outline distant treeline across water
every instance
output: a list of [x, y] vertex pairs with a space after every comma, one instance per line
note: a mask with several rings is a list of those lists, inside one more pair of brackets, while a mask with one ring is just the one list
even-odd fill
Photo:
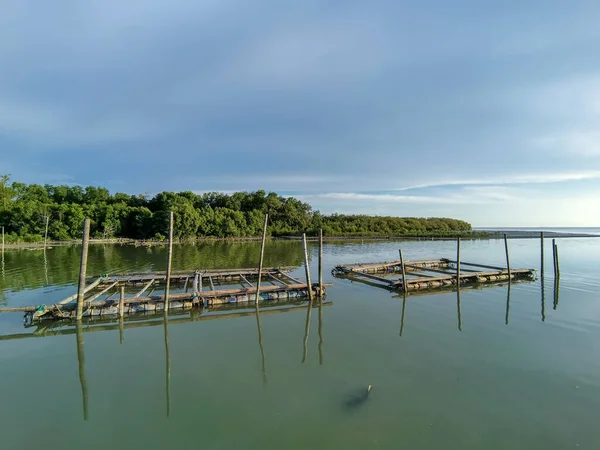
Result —
[[119, 193], [111, 194], [106, 188], [89, 186], [84, 188], [80, 186], [26, 184], [12, 181], [5, 175], [0, 177], [0, 225], [5, 227], [6, 242], [35, 242], [43, 240], [47, 228], [49, 240], [62, 241], [80, 238], [83, 218], [91, 218], [91, 236], [97, 238], [164, 239], [168, 229], [169, 212], [173, 210], [175, 222], [174, 233], [175, 238], [215, 237], [220, 238], [257, 236], [261, 234], [265, 213], [269, 214], [268, 234], [272, 236], [296, 235], [305, 232], [315, 235], [321, 228], [327, 236], [444, 236], [461, 235], [471, 232], [471, 225], [465, 221], [448, 218], [412, 218], [333, 214], [325, 215], [312, 209], [311, 205], [292, 197], [284, 197], [272, 192], [259, 191], [228, 194], [213, 192], [200, 195], [192, 192], [162, 192], [152, 197]]

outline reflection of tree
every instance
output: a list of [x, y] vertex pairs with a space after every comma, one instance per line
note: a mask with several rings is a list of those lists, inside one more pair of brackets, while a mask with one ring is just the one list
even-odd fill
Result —
[[[2, 289], [18, 291], [25, 289], [35, 289], [47, 284], [52, 285], [60, 285], [73, 284], [79, 277], [80, 246], [58, 246], [47, 250], [45, 259], [43, 250], [16, 250], [5, 253], [6, 265], [18, 269], [6, 273], [2, 281]], [[194, 245], [175, 245], [173, 252], [173, 270], [213, 269], [222, 268], [252, 268], [256, 266], [256, 255], [260, 246], [260, 242], [234, 243], [220, 242], [206, 242]], [[98, 275], [108, 273], [155, 270], [166, 270], [167, 246], [141, 247], [114, 245], [90, 245], [87, 272], [91, 275]], [[278, 266], [299, 266], [302, 261], [302, 248], [300, 243], [295, 241], [273, 241], [267, 243], [264, 263], [265, 267]], [[45, 267], [49, 268], [46, 282]]]

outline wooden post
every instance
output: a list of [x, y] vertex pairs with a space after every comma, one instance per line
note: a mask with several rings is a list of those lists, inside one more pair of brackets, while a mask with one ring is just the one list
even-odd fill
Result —
[[558, 261], [558, 245], [556, 245], [556, 239], [552, 239], [552, 244], [554, 247], [554, 276], [557, 278], [561, 277], [560, 276], [560, 265]]
[[83, 225], [82, 240], [82, 247], [80, 267], [79, 285], [78, 288], [77, 302], [76, 319], [81, 320], [83, 312], [83, 306], [85, 291], [85, 286], [88, 251], [89, 240], [90, 224], [90, 219], [86, 218]]
[[258, 304], [259, 300], [261, 280], [264, 255], [264, 250], [267, 230], [268, 220], [268, 214], [265, 214], [261, 244], [259, 261], [258, 274], [257, 286], [255, 298], [255, 303]]
[[319, 293], [319, 297], [323, 297], [323, 231], [324, 230], [320, 229], [319, 236]]
[[543, 230], [540, 234], [541, 255], [541, 260], [540, 269], [541, 275], [543, 278], [544, 274], [544, 233]]
[[123, 317], [124, 313], [124, 307], [125, 291], [125, 287], [123, 284], [121, 287], [120, 285], [120, 290], [119, 309], [119, 316], [122, 317]]
[[404, 263], [402, 251], [403, 250], [399, 249], [399, 255], [401, 268], [402, 278], [402, 284], [404, 293], [408, 292], [408, 287], [406, 283], [406, 276]]
[[164, 308], [165, 312], [168, 312], [169, 306], [169, 294], [170, 286], [171, 268], [172, 262], [173, 240], [173, 211], [170, 211], [169, 222], [169, 231], [168, 252], [168, 256], [166, 278], [165, 295], [164, 304]]
[[507, 267], [508, 277], [509, 285], [511, 281], [511, 272], [510, 263], [509, 252], [507, 236], [508, 235], [504, 234], [504, 239], [506, 258], [506, 263]]
[[458, 237], [457, 240], [457, 259], [456, 276], [456, 280], [458, 289], [460, 289], [460, 237]]
[[303, 239], [304, 257], [305, 271], [307, 287], [308, 287], [309, 298], [312, 304], [313, 297], [312, 288], [310, 277], [310, 272], [308, 258], [308, 249], [307, 244], [306, 235], [307, 234], [303, 233]]
[[44, 249], [46, 248], [47, 244], [48, 227], [49, 225], [49, 217], [50, 216], [46, 215], [45, 233], [44, 240]]

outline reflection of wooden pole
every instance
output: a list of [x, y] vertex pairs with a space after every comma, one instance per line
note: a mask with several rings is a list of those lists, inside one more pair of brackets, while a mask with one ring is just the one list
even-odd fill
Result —
[[544, 323], [545, 319], [545, 293], [544, 276], [542, 271], [541, 278], [541, 314], [542, 320]]
[[556, 277], [554, 280], [554, 296], [553, 309], [556, 310], [559, 302], [559, 285], [560, 281], [559, 277]]
[[313, 296], [312, 287], [310, 277], [310, 272], [308, 260], [308, 249], [307, 244], [306, 235], [304, 232], [303, 237], [304, 259], [305, 270], [306, 280], [308, 291], [310, 301], [312, 304]]
[[402, 277], [402, 281], [403, 291], [406, 293], [408, 291], [408, 287], [406, 283], [406, 276], [404, 263], [403, 254], [401, 249], [399, 249], [399, 254], [401, 269]]
[[5, 237], [4, 226], [2, 226], [2, 254], [4, 254], [5, 244]]
[[319, 236], [319, 262], [318, 260], [319, 266], [319, 296], [321, 297], [323, 294], [323, 239], [323, 231], [324, 230], [320, 229]]
[[510, 282], [508, 283], [507, 296], [506, 308], [505, 321], [505, 325], [508, 325], [509, 321], [509, 317], [510, 299], [511, 288], [511, 284]]
[[82, 246], [80, 266], [79, 284], [78, 289], [77, 302], [76, 319], [81, 320], [83, 312], [83, 306], [85, 291], [86, 272], [88, 255], [88, 250], [90, 227], [90, 219], [85, 218], [83, 226], [82, 239]]
[[259, 301], [260, 291], [260, 287], [261, 283], [262, 273], [264, 254], [264, 250], [267, 230], [268, 220], [268, 214], [265, 214], [261, 244], [258, 272], [257, 288], [255, 296], [255, 302], [257, 305]]
[[167, 407], [166, 411], [167, 417], [170, 417], [171, 403], [171, 365], [169, 349], [168, 324], [168, 314], [166, 310], [164, 313], [164, 337], [165, 345], [166, 367], [166, 407]]
[[511, 272], [510, 263], [509, 252], [507, 236], [508, 235], [504, 234], [504, 239], [506, 258], [506, 262], [507, 268], [509, 285], [511, 282]]
[[260, 317], [259, 304], [260, 303], [256, 302], [255, 307], [257, 325], [258, 335], [258, 339], [261, 355], [261, 367], [262, 373], [263, 383], [267, 383], [266, 364], [266, 358], [264, 350], [262, 335], [262, 329], [260, 321]]
[[319, 364], [322, 365], [323, 363], [323, 348], [322, 350], [323, 342], [322, 327], [323, 319], [322, 315], [323, 303], [323, 298], [321, 297], [319, 301], [319, 305], [318, 326], [319, 342], [318, 346], [319, 358]]
[[168, 312], [169, 306], [169, 294], [170, 286], [171, 270], [172, 262], [173, 240], [173, 222], [174, 220], [173, 215], [173, 211], [171, 210], [169, 218], [169, 231], [168, 252], [168, 256], [166, 276], [165, 296], [164, 301], [164, 308], [165, 312]]
[[81, 386], [83, 406], [83, 416], [85, 421], [89, 420], [88, 419], [88, 390], [86, 377], [85, 372], [85, 355], [84, 350], [83, 327], [81, 320], [76, 320], [76, 337], [77, 349], [78, 365], [79, 377]]
[[405, 312], [406, 304], [406, 291], [403, 295], [402, 308], [401, 319], [400, 336], [402, 336], [404, 325]]
[[556, 245], [556, 238], [552, 240], [554, 247], [554, 276], [557, 278], [561, 277], [560, 276], [560, 264], [558, 260], [558, 245]]
[[458, 327], [459, 331], [462, 331], [462, 320], [461, 307], [460, 290], [460, 286], [458, 286], [457, 291], [457, 309], [458, 323]]
[[554, 275], [555, 279], [557, 277], [556, 258], [556, 241], [554, 238], [552, 241], [553, 259], [553, 263]]
[[543, 230], [540, 234], [540, 240], [541, 256], [541, 260], [540, 267], [541, 275], [543, 278], [544, 272], [544, 234]]
[[305, 332], [303, 344], [303, 354], [302, 363], [304, 363], [307, 357], [307, 347], [309, 335], [309, 331], [311, 318], [311, 315], [313, 303], [312, 298], [310, 298], [308, 304], [307, 311], [307, 315], [305, 325]]
[[459, 290], [460, 288], [460, 237], [458, 237], [457, 240], [457, 256], [456, 277], [456, 283]]

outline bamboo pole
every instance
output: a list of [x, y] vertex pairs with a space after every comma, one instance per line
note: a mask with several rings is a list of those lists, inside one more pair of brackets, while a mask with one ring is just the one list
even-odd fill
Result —
[[458, 288], [460, 289], [460, 268], [461, 270], [460, 263], [460, 237], [458, 237], [457, 240], [457, 254], [456, 273], [456, 280]]
[[168, 253], [166, 280], [165, 292], [164, 307], [165, 313], [168, 312], [169, 306], [169, 293], [170, 287], [171, 269], [172, 263], [173, 241], [173, 223], [174, 219], [173, 215], [173, 211], [170, 211], [169, 220], [169, 230]]
[[267, 230], [268, 220], [268, 214], [265, 214], [263, 229], [261, 244], [259, 260], [257, 286], [255, 298], [255, 303], [258, 304], [259, 300], [262, 273], [264, 254], [264, 250]]
[[76, 321], [76, 338], [77, 348], [78, 366], [79, 378], [82, 392], [83, 412], [84, 421], [88, 421], [88, 392], [87, 381], [85, 373], [85, 355], [84, 350], [83, 327], [81, 320]]
[[399, 255], [401, 268], [402, 278], [402, 284], [404, 293], [408, 292], [408, 287], [406, 281], [406, 275], [404, 262], [402, 250], [400, 248], [399, 251]]
[[121, 345], [124, 341], [124, 329], [123, 325], [124, 315], [124, 310], [125, 290], [125, 286], [121, 284], [120, 288], [119, 309], [119, 325], [120, 343]]
[[121, 284], [120, 289], [119, 308], [119, 313], [120, 317], [123, 317], [124, 313], [124, 309], [125, 291], [125, 286]]
[[505, 233], [504, 236], [504, 242], [505, 246], [506, 262], [508, 275], [508, 279], [509, 285], [511, 282], [511, 272], [510, 263], [509, 252], [507, 235]]
[[47, 244], [48, 229], [49, 223], [49, 217], [50, 216], [46, 215], [45, 233], [44, 240], [44, 249], [46, 248]]
[[89, 242], [90, 224], [90, 219], [86, 218], [83, 225], [82, 240], [82, 246], [78, 292], [77, 299], [77, 307], [76, 316], [77, 320], [81, 320], [83, 312], [83, 306], [85, 291], [85, 285]]
[[310, 272], [308, 258], [308, 249], [307, 244], [306, 235], [307, 234], [303, 233], [303, 242], [304, 256], [304, 260], [306, 280], [310, 302], [312, 303], [313, 298], [312, 287], [310, 277]]
[[319, 234], [319, 297], [323, 296], [323, 231], [324, 230], [320, 229]]

